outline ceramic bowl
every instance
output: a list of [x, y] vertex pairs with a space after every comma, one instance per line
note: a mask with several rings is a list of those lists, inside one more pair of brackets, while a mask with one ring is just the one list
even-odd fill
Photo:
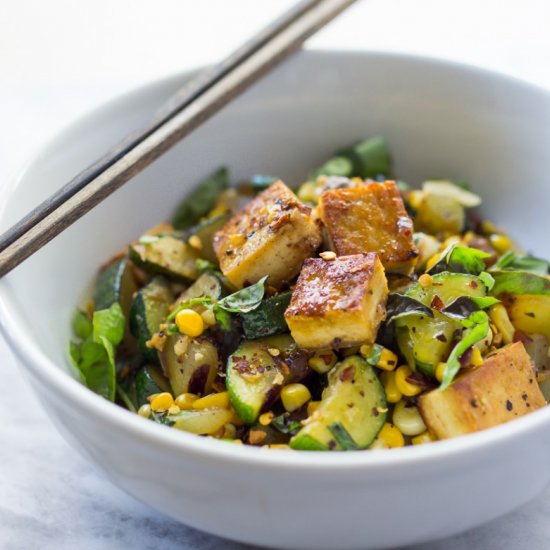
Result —
[[[422, 58], [382, 54], [303, 52], [285, 63], [0, 282], [0, 327], [42, 403], [60, 432], [114, 483], [143, 502], [195, 528], [240, 541], [274, 547], [332, 549], [395, 547], [449, 536], [500, 516], [536, 496], [550, 481], [550, 408], [475, 435], [416, 447], [368, 452], [328, 453], [278, 451], [238, 446], [173, 430], [151, 423], [91, 393], [74, 378], [68, 355], [71, 313], [89, 291], [99, 264], [148, 228], [169, 216], [175, 204], [201, 178], [220, 165], [229, 165], [234, 181], [259, 172], [279, 175], [292, 186], [301, 183], [310, 168], [318, 165], [338, 147], [361, 138], [382, 134], [391, 144], [398, 176], [414, 184], [433, 176], [467, 179], [484, 199], [484, 212], [513, 233], [525, 246], [543, 256], [550, 256], [548, 201], [550, 133], [550, 93], [519, 81], [475, 68]], [[190, 75], [182, 74], [152, 84], [107, 103], [68, 128], [33, 160], [2, 202], [1, 226], [8, 226], [143, 121]]]

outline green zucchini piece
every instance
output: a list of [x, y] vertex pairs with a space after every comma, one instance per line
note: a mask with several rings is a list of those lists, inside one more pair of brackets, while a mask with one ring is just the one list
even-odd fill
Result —
[[171, 391], [170, 384], [159, 368], [154, 365], [145, 365], [138, 370], [135, 376], [135, 389], [136, 403], [138, 408], [147, 402], [147, 397], [156, 393], [169, 392]]
[[290, 445], [293, 449], [306, 450], [346, 450], [367, 448], [374, 440], [385, 422], [387, 405], [385, 391], [374, 370], [366, 361], [356, 354], [345, 359], [328, 374], [328, 385], [323, 392], [321, 403], [315, 413], [304, 422], [304, 426], [290, 441]]
[[242, 326], [245, 338], [250, 339], [255, 339], [272, 335], [288, 333], [289, 329], [284, 317], [284, 313], [290, 303], [292, 292], [288, 291], [272, 297], [262, 300], [259, 306], [252, 311], [241, 314], [242, 322]]
[[199, 238], [202, 244], [199, 254], [202, 258], [212, 263], [217, 265], [218, 261], [213, 248], [213, 240], [214, 234], [222, 228], [232, 215], [227, 213], [206, 220], [185, 232], [185, 240], [188, 240], [190, 236], [195, 236]]
[[184, 280], [194, 280], [200, 275], [195, 261], [199, 258], [199, 252], [185, 242], [173, 236], [164, 236], [146, 244], [134, 243], [129, 246], [129, 258], [139, 267], [149, 272], [162, 274]]
[[436, 311], [432, 311], [435, 317], [431, 318], [425, 315], [409, 315], [395, 320], [396, 336], [398, 347], [410, 366], [419, 370], [427, 376], [434, 377], [437, 365], [447, 357], [452, 347], [456, 329], [461, 331], [461, 325], [456, 321]]
[[232, 410], [220, 408], [208, 408], [210, 409], [187, 410], [183, 410], [178, 413], [166, 417], [167, 422], [175, 428], [181, 430], [200, 435], [212, 435], [217, 433], [227, 424], [231, 422], [233, 414]]
[[173, 227], [180, 230], [185, 229], [197, 224], [214, 206], [221, 191], [227, 188], [229, 184], [229, 177], [228, 170], [222, 167], [204, 180], [179, 204], [174, 213], [172, 223]]
[[188, 288], [179, 295], [176, 301], [176, 305], [180, 302], [196, 298], [208, 296], [215, 302], [225, 295], [225, 290], [221, 278], [214, 273], [209, 271], [204, 273]]
[[409, 296], [432, 308], [433, 299], [437, 296], [446, 307], [457, 298], [462, 296], [475, 297], [485, 297], [487, 290], [482, 280], [478, 277], [473, 275], [458, 273], [445, 272], [437, 274], [432, 277], [432, 283], [424, 287], [418, 283], [412, 286], [406, 291], [405, 295]]
[[[309, 371], [307, 364], [307, 354], [298, 348], [293, 339], [288, 335], [284, 335], [243, 342], [228, 359], [226, 383], [232, 405], [241, 419], [248, 424], [253, 424], [261, 412], [268, 409], [278, 398], [283, 384], [302, 379]], [[273, 350], [279, 350], [278, 356], [271, 355]]]
[[133, 295], [137, 290], [137, 286], [135, 281], [129, 264], [128, 259], [124, 258], [113, 263], [108, 266], [99, 274], [93, 298], [94, 300], [94, 310], [100, 310], [107, 309], [115, 302], [119, 303], [125, 316], [127, 318]]
[[164, 322], [169, 311], [169, 307], [173, 300], [173, 295], [167, 282], [163, 277], [157, 276], [138, 292], [135, 295], [131, 305], [129, 316], [130, 329], [132, 334], [137, 340], [140, 349], [147, 359], [156, 362], [158, 361], [156, 349], [147, 348], [146, 343], [159, 329], [160, 324]]
[[204, 337], [197, 338], [190, 341], [184, 353], [177, 354], [178, 342], [183, 336], [175, 333], [167, 338], [162, 352], [159, 352], [159, 358], [164, 372], [168, 378], [174, 395], [179, 395], [183, 393], [193, 393], [199, 395], [204, 395], [211, 392], [213, 382], [217, 372], [219, 361], [218, 350], [210, 338]]

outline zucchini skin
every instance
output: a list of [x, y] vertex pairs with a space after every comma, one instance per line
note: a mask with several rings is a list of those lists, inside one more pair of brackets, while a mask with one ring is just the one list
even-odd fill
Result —
[[122, 310], [127, 318], [130, 306], [132, 297], [137, 288], [128, 260], [125, 258], [114, 262], [105, 269], [99, 273], [93, 298], [94, 302], [94, 310], [99, 310], [108, 309], [113, 303], [118, 302], [121, 306]]
[[288, 333], [289, 329], [284, 317], [284, 313], [290, 303], [293, 292], [289, 291], [263, 300], [257, 308], [247, 313], [241, 314], [243, 332], [246, 339], [250, 340], [280, 334]]

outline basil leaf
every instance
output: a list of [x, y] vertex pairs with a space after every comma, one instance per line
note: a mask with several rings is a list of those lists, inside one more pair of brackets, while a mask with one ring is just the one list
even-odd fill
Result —
[[334, 438], [343, 450], [355, 450], [360, 449], [350, 434], [340, 422], [335, 422], [328, 426], [328, 427]]
[[271, 426], [281, 433], [285, 434], [294, 435], [300, 430], [302, 426], [300, 422], [296, 421], [290, 420], [287, 413], [284, 413], [272, 419]]
[[495, 280], [493, 276], [489, 273], [485, 271], [483, 271], [483, 272], [479, 274], [479, 277], [482, 281], [486, 287], [488, 292], [492, 290], [494, 286], [495, 282]]
[[74, 335], [83, 340], [87, 338], [92, 332], [92, 323], [88, 316], [81, 310], [77, 310], [74, 314], [72, 320], [72, 328]]
[[508, 251], [498, 259], [492, 269], [495, 270], [513, 270], [524, 271], [540, 275], [547, 275], [550, 268], [550, 264], [548, 261], [529, 255], [518, 255], [511, 251]]
[[379, 362], [381, 354], [384, 348], [384, 347], [378, 344], [374, 344], [371, 349], [368, 355], [365, 359], [367, 363], [371, 366], [376, 366]]
[[457, 298], [440, 311], [451, 318], [464, 319], [468, 317], [473, 313], [482, 309], [488, 308], [500, 302], [501, 301], [493, 297], [476, 297], [462, 296]]
[[177, 229], [185, 229], [198, 223], [202, 217], [208, 213], [214, 206], [220, 192], [227, 188], [229, 184], [229, 179], [228, 170], [222, 167], [200, 183], [180, 204], [175, 211], [172, 222], [173, 227]]
[[268, 276], [265, 276], [253, 285], [242, 289], [218, 301], [217, 306], [225, 311], [235, 313], [246, 313], [253, 310], [258, 307], [264, 295], [265, 289], [265, 282]]
[[550, 281], [547, 277], [526, 271], [504, 270], [499, 271], [492, 271], [491, 274], [495, 281], [495, 285], [492, 289], [491, 294], [497, 296], [504, 293], [511, 294], [550, 294]]
[[428, 271], [431, 275], [447, 271], [457, 273], [462, 273], [474, 275], [478, 275], [485, 270], [486, 266], [484, 261], [491, 256], [487, 253], [474, 248], [460, 246], [454, 243], [446, 248], [441, 254], [439, 261]]
[[201, 258], [199, 258], [195, 260], [195, 262], [196, 266], [200, 273], [202, 273], [206, 271], [215, 271], [217, 270], [217, 266], [213, 263]]
[[444, 390], [449, 386], [460, 369], [460, 357], [472, 346], [486, 337], [490, 330], [488, 315], [483, 311], [476, 311], [467, 318], [462, 321], [462, 325], [467, 329], [466, 333], [460, 341], [456, 344], [448, 358], [440, 390]]
[[429, 307], [414, 299], [408, 296], [396, 293], [389, 294], [386, 306], [386, 318], [385, 325], [389, 324], [398, 318], [399, 318], [413, 314], [418, 314], [425, 315], [429, 317], [433, 317], [433, 312]]
[[125, 318], [120, 305], [118, 302], [114, 302], [110, 308], [94, 312], [92, 321], [93, 327], [93, 338], [96, 343], [103, 343], [108, 342], [113, 346], [117, 346], [121, 341], [124, 335], [125, 323]]
[[216, 304], [213, 309], [215, 318], [218, 323], [225, 332], [229, 332], [232, 328], [231, 321], [231, 317], [230, 313], [220, 307]]

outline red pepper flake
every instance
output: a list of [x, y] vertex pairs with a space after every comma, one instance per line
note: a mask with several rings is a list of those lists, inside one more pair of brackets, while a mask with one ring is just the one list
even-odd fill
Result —
[[430, 307], [437, 310], [437, 311], [441, 311], [443, 309], [445, 305], [441, 298], [437, 295], [435, 295], [431, 302]]
[[514, 333], [513, 338], [513, 342], [521, 342], [525, 345], [531, 344], [533, 341], [529, 336], [522, 331], [517, 329]]
[[473, 408], [477, 408], [478, 406], [477, 400], [476, 399], [472, 399], [470, 400], [470, 404]]
[[350, 380], [354, 378], [355, 372], [355, 368], [354, 366], [350, 366], [345, 369], [340, 373], [339, 377], [340, 381], [345, 382]]
[[474, 280], [473, 279], [470, 283], [470, 287], [474, 289], [478, 287], [478, 283]]
[[506, 403], [506, 408], [508, 411], [512, 411], [513, 409], [513, 405], [511, 401], [509, 400], [507, 400]]

